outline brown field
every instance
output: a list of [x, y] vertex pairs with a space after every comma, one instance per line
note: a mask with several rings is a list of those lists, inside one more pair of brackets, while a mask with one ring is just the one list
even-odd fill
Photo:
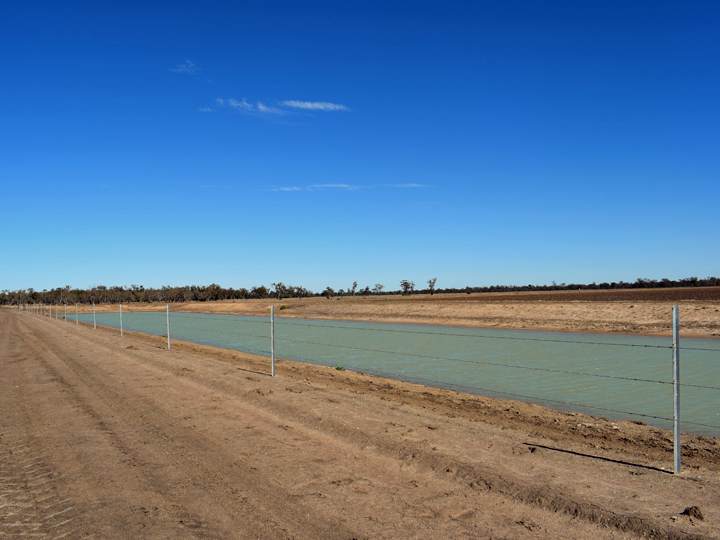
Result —
[[[683, 473], [672, 475], [672, 434], [642, 424], [553, 411], [535, 405], [486, 398], [287, 361], [278, 361], [276, 378], [269, 378], [267, 358], [175, 341], [168, 352], [162, 338], [105, 328], [74, 324], [8, 309], [0, 310], [0, 538], [166, 539], [185, 538], [342, 539], [367, 538], [552, 539], [639, 538], [697, 539], [720, 538], [720, 440], [683, 434]], [[333, 301], [287, 302], [290, 311], [303, 305], [366, 305], [368, 301]], [[391, 305], [423, 305], [424, 299], [395, 299]], [[268, 302], [242, 303], [262, 311]], [[701, 512], [682, 512], [695, 505]], [[477, 306], [490, 302], [471, 298]], [[460, 304], [469, 300], [445, 299]]]
[[[605, 332], [654, 335], [671, 335], [671, 311], [673, 305], [680, 305], [680, 327], [682, 336], [716, 338], [720, 337], [720, 287], [701, 288], [653, 289], [535, 293], [495, 293], [479, 294], [348, 297], [269, 300], [247, 300], [181, 303], [170, 304], [171, 311], [268, 316], [271, 303], [276, 305], [276, 316], [283, 317], [411, 323], [500, 328], [581, 332]], [[165, 310], [165, 304], [134, 303], [123, 307], [129, 310]], [[118, 311], [117, 305], [98, 305], [98, 311]], [[81, 311], [92, 311], [86, 305]], [[283, 304], [288, 308], [278, 310]]]

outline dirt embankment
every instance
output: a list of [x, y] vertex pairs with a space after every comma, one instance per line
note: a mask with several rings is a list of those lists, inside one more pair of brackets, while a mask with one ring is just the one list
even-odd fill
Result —
[[[544, 293], [503, 293], [460, 295], [435, 295], [350, 297], [268, 300], [247, 300], [179, 303], [171, 304], [171, 311], [268, 316], [270, 303], [276, 305], [276, 316], [285, 317], [449, 325], [495, 328], [658, 335], [672, 335], [671, 314], [673, 305], [680, 305], [681, 336], [716, 338], [720, 337], [720, 287], [702, 288], [616, 290], [610, 291], [579, 291]], [[123, 308], [131, 310], [165, 310], [165, 304], [132, 303]], [[98, 311], [118, 311], [117, 305], [98, 305]], [[80, 307], [83, 312], [92, 311], [87, 307]]]
[[[472, 396], [321, 367], [278, 361], [277, 378], [268, 377], [267, 359], [176, 341], [168, 352], [161, 338], [128, 332], [121, 338], [115, 330], [67, 323], [6, 309], [0, 310], [0, 468], [0, 535], [78, 538], [543, 538], [718, 538], [720, 529], [720, 441], [692, 436], [683, 437], [685, 473], [671, 475], [672, 446], [670, 433], [632, 422], [612, 422], [579, 414], [560, 413], [529, 404]], [[701, 512], [683, 510], [697, 505]]]

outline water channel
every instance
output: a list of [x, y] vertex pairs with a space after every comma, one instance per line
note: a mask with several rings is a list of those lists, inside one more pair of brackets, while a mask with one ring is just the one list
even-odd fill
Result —
[[[275, 352], [277, 358], [346, 369], [475, 394], [532, 402], [560, 410], [582, 412], [611, 419], [631, 419], [670, 429], [673, 409], [671, 338], [615, 334], [590, 334], [361, 322], [275, 318]], [[705, 339], [681, 339], [681, 414], [683, 431], [720, 437], [720, 341]], [[270, 352], [270, 323], [269, 318], [185, 313], [170, 313], [170, 338], [268, 356]], [[158, 335], [166, 335], [166, 313], [126, 312], [123, 316], [123, 329]], [[119, 328], [119, 313], [97, 313], [97, 324]], [[93, 314], [80, 314], [80, 321], [93, 323]]]

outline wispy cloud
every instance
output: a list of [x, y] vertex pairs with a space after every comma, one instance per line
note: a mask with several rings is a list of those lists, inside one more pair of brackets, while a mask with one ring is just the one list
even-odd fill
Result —
[[386, 184], [370, 185], [362, 186], [339, 183], [337, 184], [314, 184], [303, 187], [295, 186], [271, 188], [269, 191], [278, 192], [304, 192], [330, 190], [353, 191], [357, 191], [369, 189], [384, 188], [424, 188], [431, 187], [423, 184], [408, 183], [402, 184]]
[[[223, 107], [227, 106], [243, 113], [258, 116], [279, 116], [296, 114], [300, 114], [297, 109], [304, 111], [350, 111], [350, 109], [344, 105], [336, 104], [328, 102], [312, 102], [292, 100], [287, 101], [276, 102], [276, 105], [267, 105], [261, 102], [251, 102], [244, 98], [241, 100], [216, 98], [215, 102], [219, 107]], [[201, 108], [204, 112], [207, 108]]]
[[327, 102], [313, 102], [293, 100], [287, 100], [280, 103], [280, 106], [309, 110], [334, 111], [349, 111], [350, 109], [344, 105]]
[[187, 60], [175, 68], [171, 68], [170, 71], [178, 73], [182, 73], [195, 74], [200, 70], [191, 60]]
[[257, 110], [262, 113], [269, 114], [278, 114], [282, 115], [287, 114], [287, 112], [275, 107], [269, 107], [258, 101], [257, 106]]
[[246, 114], [265, 115], [284, 115], [289, 113], [276, 107], [271, 107], [259, 102], [255, 104], [249, 102], [244, 98], [240, 101], [231, 98], [229, 99], [224, 99], [218, 98], [214, 101], [221, 107], [228, 106]]
[[198, 109], [201, 112], [213, 112], [215, 111], [211, 108], [207, 107], [202, 107]]
[[355, 191], [363, 188], [360, 186], [354, 186], [347, 184], [313, 184], [308, 186], [302, 187], [295, 186], [289, 187], [285, 187], [271, 188], [270, 191], [283, 191], [287, 192], [308, 191], [335, 190]]

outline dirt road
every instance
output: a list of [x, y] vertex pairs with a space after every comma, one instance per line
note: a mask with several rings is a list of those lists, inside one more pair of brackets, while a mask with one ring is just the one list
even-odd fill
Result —
[[[557, 413], [536, 406], [489, 399], [290, 362], [279, 362], [276, 378], [267, 377], [267, 360], [239, 353], [181, 344], [163, 351], [160, 339], [72, 324], [0, 308], [0, 538], [253, 538], [340, 539], [367, 538], [638, 538], [720, 538], [720, 446], [715, 439], [687, 438], [687, 472], [675, 476], [661, 469], [672, 465], [666, 432], [626, 422], [613, 423], [581, 415]], [[699, 506], [705, 519], [681, 514], [689, 506]]]

